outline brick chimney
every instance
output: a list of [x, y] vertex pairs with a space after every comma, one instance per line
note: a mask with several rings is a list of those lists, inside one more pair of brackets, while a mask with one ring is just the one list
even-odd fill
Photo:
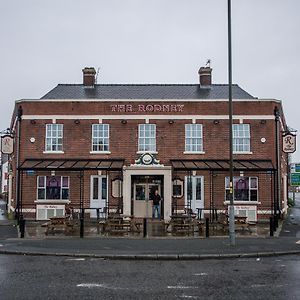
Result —
[[96, 73], [95, 68], [91, 67], [86, 67], [82, 70], [83, 72], [83, 83], [85, 87], [94, 87], [95, 81], [95, 75]]
[[212, 68], [211, 68], [208, 66], [204, 67], [201, 67], [198, 72], [199, 76], [200, 87], [201, 86], [210, 86], [212, 83]]

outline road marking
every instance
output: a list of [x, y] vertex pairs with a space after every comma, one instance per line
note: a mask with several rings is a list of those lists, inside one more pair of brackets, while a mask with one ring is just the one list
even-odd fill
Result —
[[100, 288], [114, 290], [127, 290], [130, 288], [116, 287], [110, 286], [106, 284], [102, 283], [81, 283], [76, 285], [78, 287], [87, 288], [91, 289], [89, 288]]
[[0, 247], [3, 247], [5, 245], [1, 244], [0, 243]]
[[179, 296], [179, 298], [195, 299], [201, 299], [197, 296], [184, 295], [180, 295], [182, 296]]
[[264, 284], [254, 284], [250, 286], [253, 288], [260, 288], [265, 287], [268, 285]]
[[68, 261], [85, 261], [85, 258], [68, 258], [70, 259], [65, 259]]
[[195, 289], [199, 287], [185, 286], [167, 286], [168, 289]]
[[257, 258], [256, 261], [260, 261], [260, 258]]
[[296, 244], [300, 244], [300, 240], [299, 239], [296, 243]]
[[206, 276], [209, 274], [205, 273], [196, 273], [192, 275], [196, 276]]
[[82, 284], [77, 284], [77, 287], [92, 288], [96, 288], [94, 287], [101, 288], [105, 288], [105, 285], [104, 284], [94, 283], [80, 283]]

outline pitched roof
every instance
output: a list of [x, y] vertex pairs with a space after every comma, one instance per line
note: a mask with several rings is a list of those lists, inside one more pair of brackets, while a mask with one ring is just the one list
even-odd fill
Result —
[[[96, 84], [93, 88], [84, 86], [83, 84], [59, 84], [40, 99], [228, 99], [228, 84], [214, 84], [209, 87], [200, 87], [199, 84]], [[253, 99], [255, 98], [237, 85], [235, 83], [232, 87], [232, 91], [233, 99]]]

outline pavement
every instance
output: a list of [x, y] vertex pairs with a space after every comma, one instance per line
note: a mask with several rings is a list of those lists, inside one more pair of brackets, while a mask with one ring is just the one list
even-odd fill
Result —
[[63, 237], [53, 237], [29, 239], [22, 239], [18, 238], [17, 228], [13, 221], [5, 220], [0, 220], [0, 254], [38, 255], [75, 257], [79, 259], [85, 257], [89, 257], [106, 259], [147, 260], [190, 260], [213, 259], [223, 259], [243, 257], [257, 257], [283, 255], [300, 254], [300, 196], [296, 198], [296, 206], [290, 210], [288, 218], [284, 221], [281, 232], [278, 227], [276, 237], [246, 237], [236, 238], [236, 246], [231, 246], [228, 237], [193, 238], [184, 237], [180, 238], [133, 238], [121, 237], [111, 238], [103, 237], [93, 238]]

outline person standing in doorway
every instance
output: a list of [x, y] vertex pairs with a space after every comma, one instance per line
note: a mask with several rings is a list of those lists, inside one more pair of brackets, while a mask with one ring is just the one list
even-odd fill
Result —
[[160, 207], [161, 197], [158, 192], [158, 190], [155, 190], [153, 197], [153, 206], [152, 217], [154, 220], [156, 211], [157, 213], [157, 217], [159, 220], [161, 216], [160, 215]]

